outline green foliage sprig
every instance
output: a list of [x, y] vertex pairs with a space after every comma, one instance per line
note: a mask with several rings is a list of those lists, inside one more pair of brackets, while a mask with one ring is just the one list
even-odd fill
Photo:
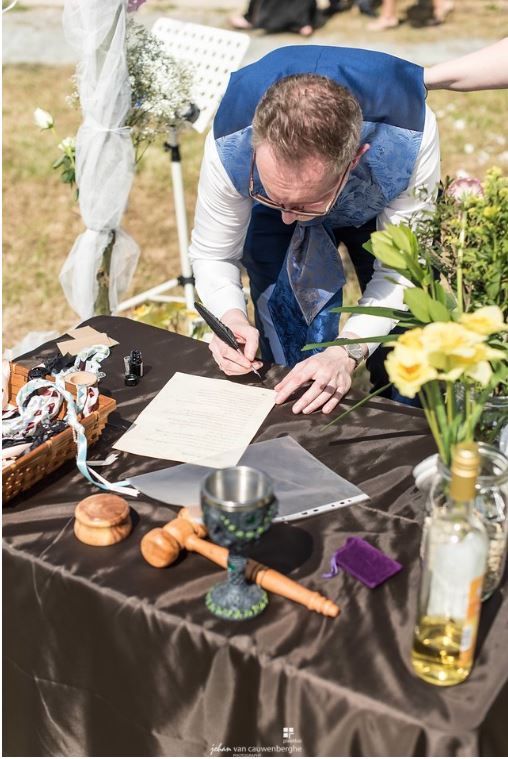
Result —
[[[458, 180], [446, 183], [434, 213], [418, 224], [416, 234], [406, 225], [389, 225], [382, 231], [373, 233], [365, 247], [384, 265], [406, 278], [413, 285], [404, 290], [404, 301], [408, 311], [376, 306], [351, 306], [336, 308], [335, 312], [370, 315], [394, 319], [404, 331], [399, 335], [383, 335], [365, 338], [339, 338], [334, 341], [307, 345], [304, 349], [359, 343], [385, 343], [394, 346], [385, 363], [390, 379], [402, 394], [411, 397], [418, 395], [442, 460], [449, 464], [453, 447], [456, 443], [473, 440], [484, 409], [493, 393], [505, 395], [508, 381], [508, 344], [505, 337], [508, 327], [508, 182], [496, 168], [488, 172], [483, 188], [477, 180]], [[373, 392], [353, 407], [358, 407], [377, 394]], [[350, 410], [333, 421], [342, 419]]]
[[447, 177], [438, 196], [434, 212], [418, 224], [416, 231], [421, 245], [439, 260], [440, 269], [453, 290], [463, 297], [463, 310], [470, 311], [485, 305], [498, 305], [502, 310], [506, 319], [508, 315], [508, 179], [499, 168], [494, 167], [487, 172], [483, 183], [473, 179], [452, 180]]

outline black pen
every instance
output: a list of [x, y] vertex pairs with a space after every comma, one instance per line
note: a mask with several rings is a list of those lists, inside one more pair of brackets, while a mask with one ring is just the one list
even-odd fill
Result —
[[[200, 303], [196, 302], [195, 301], [194, 306], [197, 311], [217, 337], [232, 349], [238, 351], [242, 356], [244, 355], [231, 329], [228, 327]], [[253, 372], [262, 380], [261, 376], [257, 370], [253, 367], [251, 367], [251, 371]]]

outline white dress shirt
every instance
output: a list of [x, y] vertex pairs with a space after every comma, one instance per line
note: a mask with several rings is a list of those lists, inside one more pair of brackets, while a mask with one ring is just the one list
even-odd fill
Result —
[[[233, 185], [220, 160], [212, 131], [206, 139], [199, 183], [194, 225], [189, 251], [198, 293], [207, 307], [219, 318], [227, 311], [237, 308], [247, 313], [241, 282], [241, 259], [253, 201], [240, 195]], [[377, 217], [377, 229], [382, 229], [387, 224], [409, 223], [432, 207], [434, 193], [440, 177], [440, 162], [439, 139], [435, 115], [427, 106], [425, 124], [420, 148], [407, 189], [392, 201]], [[359, 301], [359, 305], [404, 308], [403, 300], [404, 288], [411, 284], [398, 273], [383, 266], [376, 259], [372, 277]], [[347, 322], [347, 332], [362, 337], [388, 334], [397, 322], [387, 318], [359, 315], [352, 315]], [[378, 344], [368, 344], [371, 353]]]

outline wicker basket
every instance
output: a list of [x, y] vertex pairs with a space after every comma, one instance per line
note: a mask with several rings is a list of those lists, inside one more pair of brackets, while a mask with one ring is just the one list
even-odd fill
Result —
[[[2, 493], [4, 503], [30, 488], [34, 484], [63, 464], [66, 460], [74, 458], [76, 454], [76, 445], [73, 439], [73, 430], [69, 427], [60, 433], [54, 436], [4, 469], [2, 473]], [[115, 400], [99, 394], [97, 410], [81, 420], [89, 446], [98, 440], [105, 426], [108, 416], [116, 407]], [[11, 362], [11, 371], [9, 383], [9, 401], [14, 402], [18, 392], [28, 380], [28, 369]], [[66, 389], [76, 395], [77, 390], [75, 386], [66, 383]], [[61, 419], [66, 414], [65, 401], [57, 417]]]

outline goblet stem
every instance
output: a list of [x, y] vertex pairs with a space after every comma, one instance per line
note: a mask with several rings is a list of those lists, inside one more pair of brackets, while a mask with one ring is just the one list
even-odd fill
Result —
[[228, 558], [227, 570], [228, 582], [236, 586], [244, 585], [246, 582], [245, 575], [245, 571], [247, 560], [245, 557], [238, 555], [232, 555], [230, 551]]
[[256, 616], [263, 611], [269, 601], [266, 592], [255, 584], [247, 582], [245, 575], [246, 557], [229, 554], [228, 558], [227, 571], [227, 580], [216, 585], [207, 595], [206, 602], [210, 611], [222, 619], [237, 620], [249, 619]]

